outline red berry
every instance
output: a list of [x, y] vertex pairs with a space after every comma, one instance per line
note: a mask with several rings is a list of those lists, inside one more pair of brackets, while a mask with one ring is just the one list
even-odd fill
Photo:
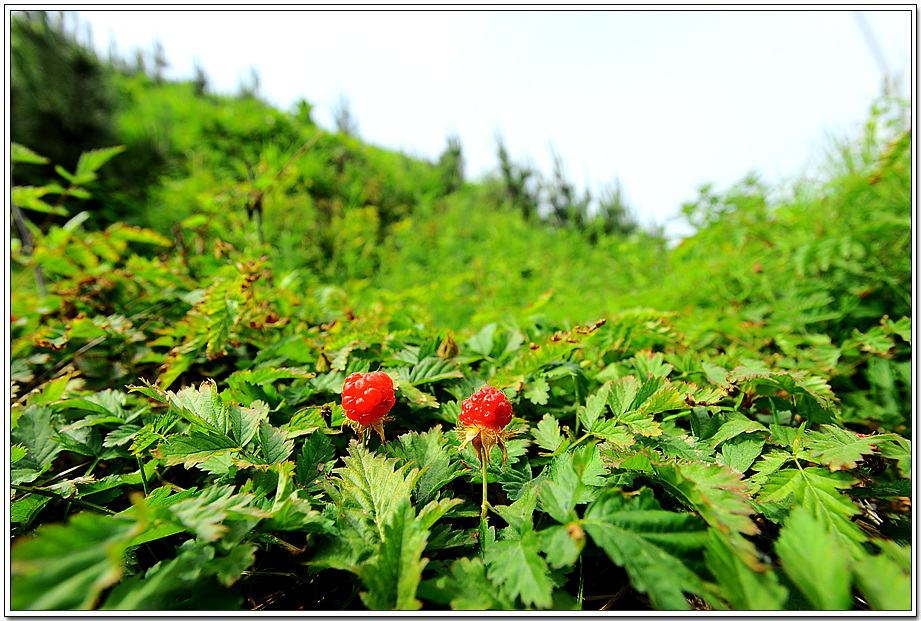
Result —
[[382, 419], [390, 410], [395, 402], [393, 381], [385, 372], [363, 373], [356, 372], [348, 376], [345, 381], [342, 393], [342, 404], [348, 418], [362, 425], [370, 425]]
[[475, 425], [496, 430], [501, 429], [508, 425], [512, 418], [512, 407], [506, 395], [498, 389], [490, 386], [484, 386], [477, 392], [463, 401], [461, 413], [459, 417], [460, 422], [467, 426]]

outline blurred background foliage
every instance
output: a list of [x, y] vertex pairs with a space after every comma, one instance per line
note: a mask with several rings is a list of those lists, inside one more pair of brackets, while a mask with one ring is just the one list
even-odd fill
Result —
[[[189, 81], [165, 81], [163, 47], [123, 54], [113, 48], [104, 59], [81, 41], [81, 26], [65, 13], [24, 12], [11, 18], [11, 140], [48, 159], [26, 158], [15, 163], [13, 181], [21, 195], [59, 196], [45, 206], [21, 204], [23, 222], [13, 243], [13, 314], [37, 316], [14, 325], [14, 334], [78, 315], [81, 296], [99, 303], [90, 289], [103, 286], [101, 269], [124, 264], [140, 288], [172, 287], [176, 322], [195, 304], [198, 290], [210, 286], [234, 265], [258, 265], [270, 274], [271, 294], [282, 301], [287, 291], [311, 298], [317, 317], [336, 318], [384, 307], [400, 308], [405, 318], [472, 335], [491, 322], [549, 321], [565, 327], [637, 307], [675, 313], [675, 324], [697, 347], [744, 352], [783, 368], [808, 368], [829, 378], [844, 402], [845, 415], [898, 427], [910, 414], [910, 348], [882, 348], [874, 338], [891, 338], [897, 318], [911, 315], [911, 156], [910, 103], [884, 94], [873, 107], [862, 133], [831, 144], [827, 165], [817, 177], [797, 180], [786, 187], [770, 187], [753, 175], [722, 192], [706, 185], [682, 213], [697, 232], [676, 245], [668, 243], [660, 227], [641, 224], [640, 214], [625, 202], [617, 179], [596, 196], [567, 180], [564, 158], [553, 150], [553, 174], [544, 177], [527, 159], [510, 153], [501, 135], [496, 136], [497, 169], [476, 183], [466, 178], [462, 143], [451, 134], [437, 160], [426, 161], [364, 143], [344, 95], [336, 111], [336, 129], [322, 129], [313, 122], [308, 101], [282, 112], [260, 99], [258, 74], [254, 68], [235, 94], [213, 94], [201, 66]], [[69, 245], [77, 238], [100, 247], [122, 226], [149, 228], [129, 256], [86, 258]], [[79, 169], [81, 154], [120, 145], [126, 149], [77, 185], [65, 176]], [[78, 274], [93, 276], [79, 291], [54, 284]], [[169, 274], [142, 276], [157, 260], [170, 267]], [[53, 286], [44, 296], [37, 272]], [[66, 181], [86, 194], [65, 191]], [[127, 301], [140, 290], [124, 291]]]

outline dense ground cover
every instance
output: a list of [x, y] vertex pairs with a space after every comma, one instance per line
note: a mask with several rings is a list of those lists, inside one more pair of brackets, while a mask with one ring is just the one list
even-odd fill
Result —
[[[449, 160], [429, 164], [365, 145], [352, 136], [319, 132], [305, 108], [283, 115], [252, 98], [209, 100], [190, 87], [135, 78], [116, 86], [145, 92], [119, 117], [126, 150], [92, 150], [67, 170], [14, 143], [13, 172], [28, 163], [59, 177], [58, 184], [13, 188], [30, 235], [14, 239], [11, 308], [11, 608], [169, 610], [555, 609], [908, 610], [912, 596], [911, 139], [902, 104], [882, 98], [860, 137], [839, 147], [822, 176], [782, 192], [749, 178], [723, 193], [708, 189], [684, 209], [699, 231], [670, 250], [656, 234], [602, 235], [536, 221], [507, 198], [499, 180], [460, 184]], [[462, 403], [486, 384], [504, 391], [514, 408], [504, 455], [497, 445], [484, 469], [459, 422]], [[349, 427], [341, 396], [348, 375], [383, 370], [393, 381], [396, 397], [382, 439]], [[133, 168], [132, 152], [155, 139], [167, 167], [141, 195], [126, 193], [104, 174], [107, 167]], [[134, 200], [158, 208], [121, 217]]]

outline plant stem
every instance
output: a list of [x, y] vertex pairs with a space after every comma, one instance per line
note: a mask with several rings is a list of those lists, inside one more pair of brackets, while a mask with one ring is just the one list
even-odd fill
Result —
[[482, 500], [480, 520], [480, 542], [481, 550], [485, 550], [486, 541], [486, 537], [488, 530], [487, 508], [488, 504], [487, 497], [487, 478], [486, 455], [485, 450], [480, 449], [482, 458], [480, 459], [481, 465], [482, 487]]
[[141, 458], [139, 454], [136, 458], [139, 466], [142, 483], [145, 495], [145, 497], [149, 495], [148, 486], [146, 475], [144, 471], [144, 467]]
[[114, 516], [115, 512], [93, 503], [76, 498], [65, 498], [59, 494], [48, 490], [15, 484], [11, 484], [10, 488], [20, 491], [67, 501], [69, 506], [71, 503], [95, 510], [104, 512]]
[[581, 554], [578, 559], [579, 569], [579, 583], [577, 600], [578, 602], [579, 608], [581, 611], [583, 604], [583, 593], [584, 585], [582, 556], [581, 558]]

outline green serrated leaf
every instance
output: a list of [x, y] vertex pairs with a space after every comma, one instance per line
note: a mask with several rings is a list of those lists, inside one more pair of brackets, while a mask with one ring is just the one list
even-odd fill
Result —
[[229, 531], [229, 526], [223, 522], [229, 520], [244, 520], [250, 518], [269, 518], [272, 514], [255, 506], [255, 498], [252, 494], [242, 493], [234, 493], [233, 485], [213, 485], [197, 495], [179, 501], [169, 507], [169, 511], [183, 527], [205, 541], [217, 541]]
[[421, 361], [413, 367], [406, 378], [414, 387], [422, 384], [435, 382], [445, 379], [464, 377], [459, 367], [459, 363], [451, 359], [444, 359], [437, 356], [429, 356]]
[[101, 608], [105, 610], [229, 610], [239, 607], [239, 596], [217, 586], [204, 591], [199, 586], [205, 576], [216, 575], [222, 583], [226, 583], [234, 571], [247, 561], [247, 551], [252, 547], [246, 544], [234, 547], [226, 557], [216, 556], [214, 546], [204, 542], [191, 540], [181, 545], [175, 558], [158, 562], [144, 573], [133, 576], [119, 583], [109, 594]]
[[620, 424], [613, 420], [605, 420], [596, 420], [589, 431], [592, 435], [609, 442], [619, 448], [625, 448], [631, 446], [635, 443], [635, 437], [631, 430], [624, 425]]
[[202, 383], [197, 390], [192, 386], [186, 387], [177, 393], [167, 392], [166, 395], [169, 402], [175, 409], [178, 414], [204, 431], [227, 436], [230, 428], [230, 424], [226, 406], [224, 405], [213, 379]]
[[705, 462], [687, 462], [678, 461], [662, 463], [653, 462], [652, 466], [660, 482], [683, 503], [697, 511], [712, 529], [730, 545], [741, 560], [752, 569], [759, 571], [763, 569], [758, 559], [759, 554], [753, 544], [742, 535], [755, 535], [760, 531], [750, 517], [755, 511], [751, 503], [747, 485], [739, 473], [727, 467]]
[[23, 145], [13, 142], [11, 144], [11, 163], [45, 164], [49, 162], [49, 159], [36, 153]]
[[529, 481], [523, 488], [518, 498], [510, 504], [506, 505], [496, 505], [491, 508], [515, 530], [520, 532], [524, 529], [529, 528], [533, 528], [532, 520], [534, 511], [537, 505], [539, 485], [535, 485]]
[[902, 547], [891, 541], [878, 541], [877, 544], [884, 550], [880, 555], [869, 556], [854, 564], [854, 575], [856, 584], [868, 602], [875, 610], [894, 611], [911, 611], [913, 582], [911, 568], [911, 550], [907, 547]]
[[616, 420], [630, 410], [639, 392], [641, 385], [638, 379], [633, 376], [626, 376], [609, 383], [610, 387], [608, 393], [608, 402]]
[[571, 455], [565, 454], [554, 458], [551, 462], [548, 478], [540, 487], [538, 496], [542, 510], [559, 523], [564, 523], [568, 522], [576, 505], [582, 497], [583, 485], [581, 479], [574, 469]]
[[566, 525], [556, 525], [539, 532], [541, 546], [551, 567], [558, 569], [574, 565], [585, 545], [585, 534], [578, 522], [574, 521]]
[[503, 589], [497, 589], [487, 576], [487, 568], [479, 558], [472, 559], [461, 557], [451, 563], [450, 573], [422, 583], [418, 591], [419, 597], [444, 605], [449, 605], [454, 610], [512, 610], [515, 606]]
[[883, 456], [896, 460], [898, 469], [902, 477], [910, 480], [912, 477], [912, 452], [911, 441], [901, 436], [896, 436], [887, 441], [884, 441], [878, 444], [878, 449]]
[[263, 458], [267, 465], [272, 465], [285, 460], [292, 453], [294, 446], [294, 442], [287, 439], [287, 434], [285, 430], [276, 428], [269, 424], [266, 420], [263, 419], [258, 421], [258, 428], [256, 438]]
[[717, 536], [716, 531], [711, 530], [706, 545], [705, 558], [707, 567], [715, 578], [720, 596], [736, 611], [783, 610], [788, 596], [788, 590], [780, 584], [778, 575], [773, 571], [757, 572], [745, 565], [723, 538]]
[[775, 545], [775, 549], [782, 564], [782, 569], [813, 606], [819, 610], [849, 610], [852, 604], [850, 593], [851, 574], [847, 550], [825, 524], [813, 516], [805, 507], [794, 507], [786, 520]]
[[193, 429], [188, 436], [172, 436], [166, 441], [161, 441], [156, 450], [157, 456], [165, 459], [167, 465], [176, 465], [181, 464], [187, 467], [200, 463], [213, 456], [239, 449], [236, 444], [230, 437], [219, 435], [209, 434]]
[[393, 508], [383, 528], [382, 538], [377, 555], [361, 566], [359, 575], [368, 590], [359, 594], [363, 602], [371, 610], [419, 610], [421, 603], [415, 596], [427, 559], [421, 559], [429, 532], [420, 526], [409, 498], [403, 497]]
[[349, 456], [343, 458], [346, 467], [334, 469], [331, 481], [340, 510], [346, 520], [368, 542], [380, 541], [383, 536], [383, 527], [402, 499], [410, 496], [422, 472], [407, 465], [397, 468], [397, 459], [388, 459], [372, 453], [353, 440], [348, 447]]
[[33, 537], [16, 541], [10, 552], [10, 608], [17, 610], [91, 610], [102, 591], [119, 581], [123, 571], [123, 557], [131, 539], [138, 531], [140, 524], [135, 520], [91, 513], [76, 514], [67, 524], [55, 524], [39, 527]]
[[804, 446], [806, 450], [805, 457], [810, 460], [828, 466], [830, 470], [853, 469], [864, 456], [875, 453], [878, 442], [895, 438], [894, 434], [865, 437], [861, 438], [857, 434], [846, 429], [830, 425], [821, 425], [821, 433], [806, 431]]
[[711, 446], [715, 448], [721, 443], [725, 441], [743, 434], [758, 432], [766, 432], [769, 430], [756, 421], [750, 419], [743, 415], [734, 412], [729, 415], [728, 420], [720, 426], [714, 434], [708, 440]]
[[28, 452], [27, 448], [21, 444], [13, 444], [10, 449], [10, 464], [15, 463], [25, 458]]
[[725, 465], [740, 473], [745, 473], [752, 465], [756, 459], [760, 456], [765, 443], [765, 439], [754, 434], [743, 434], [727, 440], [722, 443], [720, 454], [716, 462]]
[[681, 557], [698, 555], [706, 536], [705, 524], [696, 515], [662, 510], [654, 499], [650, 490], [643, 488], [639, 494], [629, 499], [619, 490], [607, 490], [586, 510], [582, 523], [583, 528], [597, 545], [602, 548], [614, 563], [626, 569], [634, 588], [648, 594], [655, 608], [661, 610], [680, 610], [690, 608], [682, 592], [703, 593], [703, 586], [699, 578], [687, 566]]
[[267, 405], [261, 402], [256, 402], [260, 407], [249, 408], [233, 404], [227, 408], [227, 415], [232, 433], [232, 436], [236, 441], [240, 447], [244, 447], [255, 437], [257, 430], [262, 422], [267, 421], [269, 412]]
[[10, 189], [10, 203], [21, 208], [37, 212], [64, 216], [68, 216], [68, 211], [61, 206], [54, 206], [49, 204], [42, 199], [48, 192], [47, 188], [42, 187], [24, 186], [15, 186]]
[[550, 386], [548, 382], [542, 377], [538, 377], [525, 384], [523, 395], [532, 403], [538, 405], [544, 405], [548, 402]]
[[395, 389], [406, 397], [408, 401], [414, 405], [425, 407], [439, 408], [439, 403], [432, 395], [423, 392], [411, 384], [408, 380], [401, 379], [395, 382]]
[[313, 484], [322, 473], [329, 470], [328, 465], [333, 463], [336, 459], [335, 450], [327, 435], [323, 433], [312, 433], [304, 442], [296, 461], [296, 474], [295, 479], [298, 484], [305, 487]]
[[115, 156], [125, 151], [126, 147], [122, 145], [92, 150], [84, 152], [79, 157], [75, 172], [75, 176], [81, 180], [80, 183], [85, 183], [84, 178], [90, 181], [96, 176], [91, 174], [96, 172], [106, 163]]
[[815, 467], [782, 469], [773, 473], [766, 478], [758, 495], [757, 502], [782, 502], [790, 496], [800, 505], [825, 529], [832, 533], [840, 548], [848, 550], [854, 558], [862, 558], [865, 554], [861, 545], [868, 537], [849, 518], [859, 513], [859, 509], [840, 490], [849, 488], [856, 483], [855, 479], [843, 472], [830, 472], [823, 468]]
[[578, 415], [584, 429], [591, 429], [595, 423], [604, 412], [607, 404], [611, 387], [611, 382], [606, 382], [597, 393], [588, 396], [585, 405], [579, 407]]
[[10, 522], [13, 524], [30, 524], [39, 511], [52, 499], [47, 496], [41, 496], [30, 494], [22, 498], [10, 503]]
[[546, 609], [552, 606], [552, 598], [553, 584], [548, 575], [549, 568], [539, 553], [540, 547], [537, 535], [533, 530], [528, 530], [518, 539], [508, 539], [494, 542], [487, 547], [484, 554], [484, 562], [487, 567], [487, 576], [492, 583], [501, 587], [513, 598], [520, 598], [524, 606], [533, 606]]
[[536, 427], [530, 431], [535, 440], [536, 444], [545, 450], [552, 453], [558, 449], [564, 440], [558, 421], [554, 416], [549, 413], [545, 413], [543, 417]]
[[463, 474], [464, 469], [458, 459], [452, 459], [456, 452], [448, 450], [448, 439], [443, 435], [440, 424], [423, 433], [411, 432], [400, 436], [397, 441], [408, 463], [422, 470], [416, 487], [413, 494], [417, 502], [423, 503], [434, 498], [438, 491]]
[[51, 425], [54, 416], [50, 407], [37, 405], [31, 405], [26, 408], [18, 420], [17, 427], [10, 432], [10, 441], [27, 448], [27, 454], [21, 457], [17, 462], [17, 468], [33, 469], [36, 473], [51, 463], [59, 452], [63, 450], [63, 445], [54, 440], [55, 434]]

